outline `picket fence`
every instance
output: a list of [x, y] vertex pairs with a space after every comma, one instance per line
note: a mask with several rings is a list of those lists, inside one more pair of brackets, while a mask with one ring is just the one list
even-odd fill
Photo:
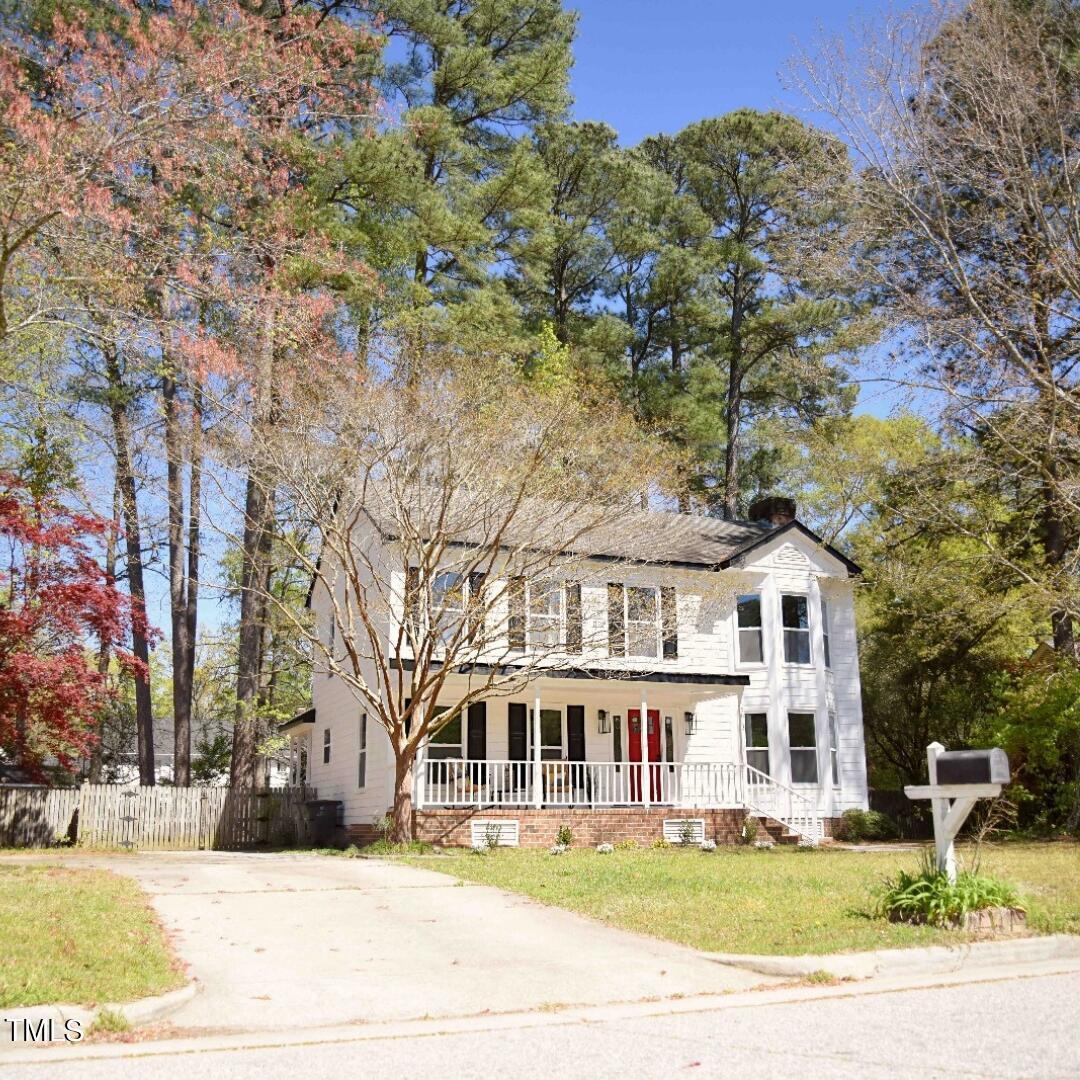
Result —
[[0, 847], [40, 847], [66, 841], [84, 846], [144, 850], [184, 850], [239, 849], [266, 846], [301, 846], [309, 841], [305, 802], [317, 795], [313, 788], [291, 788], [254, 792], [237, 792], [228, 787], [184, 788], [161, 786], [137, 787], [86, 784], [76, 788], [47, 788], [28, 786], [0, 786]]

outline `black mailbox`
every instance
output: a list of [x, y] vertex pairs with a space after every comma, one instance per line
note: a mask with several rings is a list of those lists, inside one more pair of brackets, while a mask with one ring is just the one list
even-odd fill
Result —
[[1010, 770], [1006, 753], [999, 748], [982, 750], [956, 751], [943, 752], [938, 755], [936, 761], [937, 784], [1007, 784], [1010, 780]]

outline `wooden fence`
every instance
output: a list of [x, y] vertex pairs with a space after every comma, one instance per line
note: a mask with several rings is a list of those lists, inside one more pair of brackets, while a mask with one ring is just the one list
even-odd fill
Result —
[[289, 788], [258, 792], [236, 792], [229, 788], [134, 787], [85, 784], [78, 788], [51, 789], [28, 787], [0, 787], [0, 846], [47, 846], [68, 838], [82, 846], [150, 850], [238, 849], [265, 846], [300, 846], [308, 842], [308, 826], [304, 802], [317, 794], [310, 788]]

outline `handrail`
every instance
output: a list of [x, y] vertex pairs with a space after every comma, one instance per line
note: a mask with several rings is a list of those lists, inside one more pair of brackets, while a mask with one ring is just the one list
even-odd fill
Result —
[[744, 799], [748, 807], [778, 822], [810, 843], [817, 844], [822, 836], [821, 816], [816, 804], [804, 795], [753, 766], [745, 763]]

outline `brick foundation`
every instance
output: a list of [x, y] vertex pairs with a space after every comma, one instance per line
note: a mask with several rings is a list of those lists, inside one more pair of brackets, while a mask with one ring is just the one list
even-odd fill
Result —
[[648, 809], [634, 808], [542, 810], [525, 808], [459, 809], [435, 809], [417, 811], [414, 815], [414, 834], [417, 839], [442, 846], [471, 847], [471, 822], [474, 818], [482, 820], [507, 819], [518, 820], [520, 827], [520, 846], [525, 847], [549, 847], [554, 844], [559, 827], [566, 825], [572, 830], [575, 845], [586, 846], [631, 839], [646, 847], [662, 836], [664, 820], [672, 818], [704, 818], [706, 836], [720, 844], [733, 844], [737, 842], [745, 811], [738, 809], [703, 810], [666, 808]]

